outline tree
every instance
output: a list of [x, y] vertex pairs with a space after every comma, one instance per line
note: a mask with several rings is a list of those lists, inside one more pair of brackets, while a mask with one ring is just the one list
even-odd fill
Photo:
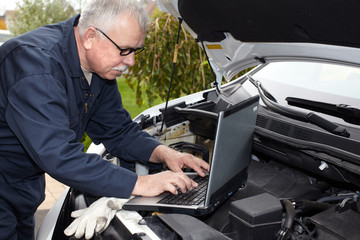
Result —
[[[178, 31], [178, 20], [169, 14], [161, 12], [156, 9], [151, 18], [151, 22], [145, 42], [146, 51], [136, 56], [136, 61], [134, 66], [129, 73], [127, 82], [131, 88], [135, 89], [137, 94], [137, 103], [140, 107], [144, 101], [143, 96], [145, 95], [151, 106], [156, 98], [166, 99], [173, 67], [173, 57]], [[210, 82], [209, 78], [213, 80], [210, 74], [210, 69], [203, 51], [191, 36], [182, 26], [176, 68], [174, 73], [173, 82], [170, 98], [176, 98], [180, 96], [196, 92], [208, 88]]]
[[18, 12], [16, 17], [12, 18], [9, 24], [9, 28], [12, 34], [16, 36], [29, 31], [37, 28], [44, 25], [52, 24], [57, 22], [65, 20], [76, 14], [74, 10], [66, 1], [62, 0], [23, 0], [21, 4], [17, 3]]

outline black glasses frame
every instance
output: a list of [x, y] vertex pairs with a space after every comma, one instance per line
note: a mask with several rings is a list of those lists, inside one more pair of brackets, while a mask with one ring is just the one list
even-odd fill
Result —
[[135, 48], [126, 48], [124, 49], [120, 47], [107, 35], [100, 29], [95, 27], [96, 30], [100, 32], [111, 42], [120, 50], [120, 53], [118, 53], [122, 56], [126, 56], [134, 52], [135, 55], [140, 53], [145, 50], [145, 47]]

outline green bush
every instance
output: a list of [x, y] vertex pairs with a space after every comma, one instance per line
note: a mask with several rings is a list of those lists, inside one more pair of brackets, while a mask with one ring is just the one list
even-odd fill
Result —
[[[155, 10], [151, 18], [151, 22], [145, 42], [146, 50], [142, 53], [136, 56], [136, 62], [134, 67], [132, 67], [127, 79], [129, 86], [136, 91], [136, 102], [140, 107], [146, 100], [151, 107], [156, 99], [166, 100], [173, 67], [173, 60], [178, 31], [178, 20], [169, 14]], [[210, 82], [205, 79], [210, 76], [210, 70], [205, 55], [202, 50], [191, 35], [190, 36], [182, 26], [179, 44], [179, 48], [170, 99], [176, 98], [208, 88]]]
[[63, 0], [23, 0], [21, 4], [17, 2], [17, 13], [14, 18], [11, 19], [9, 25], [9, 30], [16, 36], [35, 29], [42, 26], [66, 20], [72, 16], [74, 16], [76, 13], [72, 7]]

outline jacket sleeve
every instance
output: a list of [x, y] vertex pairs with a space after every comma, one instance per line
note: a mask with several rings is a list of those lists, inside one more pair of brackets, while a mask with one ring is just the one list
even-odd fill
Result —
[[8, 105], [5, 111], [5, 116], [9, 126], [21, 143], [27, 153], [36, 164], [36, 165], [56, 179], [74, 188], [96, 195], [120, 197], [129, 197], [137, 180], [136, 174], [123, 168], [118, 167], [106, 161], [103, 161], [101, 157], [95, 154], [87, 154], [83, 152], [83, 145], [75, 141], [76, 135], [69, 127], [69, 117], [67, 107], [66, 91], [61, 83], [55, 79], [62, 76], [51, 73], [42, 73], [39, 74], [34, 73], [23, 78], [15, 83], [8, 90]]
[[100, 106], [91, 118], [86, 131], [92, 140], [96, 143], [103, 143], [106, 149], [112, 154], [128, 161], [139, 161], [145, 163], [147, 163], [153, 150], [161, 143], [145, 132], [142, 131], [139, 125], [135, 122], [133, 122], [128, 112], [123, 107], [120, 94], [115, 80], [114, 84], [107, 84], [103, 90], [102, 97], [96, 100]]

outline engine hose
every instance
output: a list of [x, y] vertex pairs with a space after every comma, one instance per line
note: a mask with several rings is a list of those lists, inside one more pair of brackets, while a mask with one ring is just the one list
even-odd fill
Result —
[[307, 200], [303, 200], [302, 203], [302, 212], [320, 212], [328, 209], [334, 206], [334, 204], [327, 203], [326, 201], [324, 202], [313, 201]]
[[284, 240], [289, 229], [291, 229], [294, 222], [296, 212], [294, 207], [290, 201], [286, 199], [285, 199], [281, 201], [282, 206], [284, 207], [286, 212], [286, 216], [279, 234], [278, 240]]

